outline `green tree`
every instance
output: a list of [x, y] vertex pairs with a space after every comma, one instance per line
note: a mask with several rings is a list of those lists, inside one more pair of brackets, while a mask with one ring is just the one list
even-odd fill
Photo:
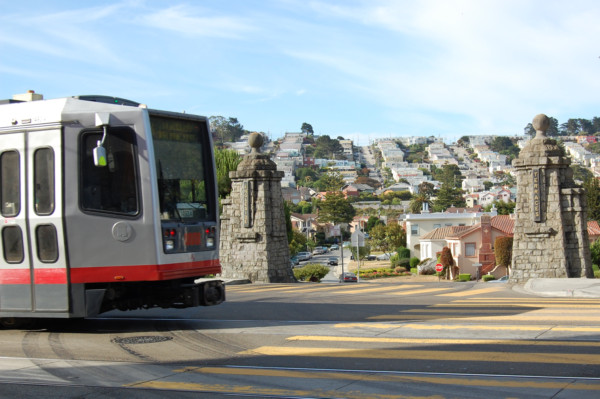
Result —
[[315, 187], [320, 191], [339, 191], [345, 184], [344, 178], [340, 173], [335, 171], [329, 170], [321, 176], [317, 182], [315, 183]]
[[237, 119], [232, 117], [226, 118], [222, 116], [211, 116], [209, 119], [210, 127], [216, 142], [222, 144], [227, 141], [237, 141], [245, 132], [242, 126]]
[[508, 215], [514, 213], [514, 211], [516, 204], [515, 202], [494, 201], [492, 204], [487, 205], [484, 209], [485, 212], [490, 212], [493, 207], [495, 207], [497, 211], [498, 215]]
[[328, 192], [324, 200], [318, 203], [319, 213], [318, 220], [323, 223], [331, 223], [335, 225], [343, 223], [350, 223], [355, 215], [356, 212], [352, 205], [344, 196], [344, 194], [338, 191]]
[[573, 177], [574, 179], [579, 181], [584, 182], [594, 177], [593, 173], [587, 168], [576, 164], [571, 165], [571, 167], [573, 171]]
[[431, 207], [431, 202], [427, 195], [423, 193], [419, 193], [419, 194], [414, 195], [412, 199], [409, 204], [409, 212], [415, 214], [416, 214], [420, 213], [423, 207], [423, 204], [426, 203]]
[[600, 221], [600, 184], [597, 178], [591, 177], [586, 180], [583, 185], [586, 197], [587, 207], [587, 212], [588, 220]]
[[328, 135], [324, 135], [318, 137], [315, 141], [315, 149], [314, 156], [315, 158], [338, 159], [343, 159], [343, 148], [337, 139], [331, 139]]
[[365, 227], [365, 232], [369, 233], [371, 229], [377, 225], [384, 225], [384, 223], [382, 220], [375, 216], [370, 216]]
[[463, 193], [461, 189], [451, 187], [447, 184], [445, 182], [437, 193], [437, 197], [433, 203], [432, 210], [435, 212], [443, 212], [448, 208], [452, 206], [459, 207], [465, 207], [466, 203], [463, 197]]
[[592, 264], [595, 265], [600, 266], [600, 239], [598, 239], [592, 243], [590, 247], [591, 257]]
[[227, 149], [215, 149], [215, 160], [217, 171], [217, 181], [220, 199], [226, 198], [230, 194], [232, 187], [231, 179], [229, 177], [229, 172], [236, 170], [238, 165], [241, 161], [241, 158], [236, 151]]
[[304, 133], [308, 135], [313, 135], [314, 133], [314, 131], [312, 125], [308, 123], [304, 122], [301, 127], [301, 132]]

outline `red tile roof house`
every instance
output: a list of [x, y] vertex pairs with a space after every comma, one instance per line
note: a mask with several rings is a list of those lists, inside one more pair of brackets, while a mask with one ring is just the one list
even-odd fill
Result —
[[[480, 223], [470, 226], [451, 226], [438, 228], [421, 237], [420, 241], [421, 253], [421, 259], [434, 257], [447, 245], [451, 250], [455, 263], [459, 268], [461, 273], [468, 273], [475, 277], [477, 273], [476, 265], [481, 264], [480, 276], [490, 273], [499, 278], [507, 274], [506, 267], [496, 267], [494, 249], [494, 245], [496, 238], [504, 236], [513, 236], [514, 222], [512, 215], [498, 215], [493, 217], [483, 214], [480, 219]], [[600, 237], [600, 227], [597, 221], [589, 221], [588, 226], [588, 232], [591, 243]]]

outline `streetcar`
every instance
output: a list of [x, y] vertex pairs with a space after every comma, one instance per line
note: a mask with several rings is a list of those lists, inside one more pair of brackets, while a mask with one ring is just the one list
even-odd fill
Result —
[[212, 141], [207, 117], [152, 109], [140, 103], [116, 97], [102, 96], [78, 96], [46, 100], [30, 91], [28, 97], [0, 101], [0, 276], [0, 325], [14, 326], [25, 319], [46, 318], [85, 318], [115, 309], [179, 308], [216, 305], [225, 301], [225, 288], [222, 280], [217, 277], [221, 271], [218, 255], [219, 237], [217, 185]]

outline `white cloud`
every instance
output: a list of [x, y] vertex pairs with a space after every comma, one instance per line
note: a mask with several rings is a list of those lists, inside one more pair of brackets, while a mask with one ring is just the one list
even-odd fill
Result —
[[156, 11], [140, 18], [139, 21], [152, 27], [176, 32], [188, 36], [196, 36], [243, 39], [245, 34], [257, 29], [248, 22], [245, 18], [230, 16], [217, 16], [209, 10], [181, 5], [180, 5]]

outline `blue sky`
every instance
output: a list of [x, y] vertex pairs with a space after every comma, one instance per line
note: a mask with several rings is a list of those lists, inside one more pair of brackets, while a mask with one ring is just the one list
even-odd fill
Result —
[[32, 89], [48, 98], [85, 94], [113, 95], [145, 103], [150, 107], [212, 116], [236, 117], [246, 129], [268, 133], [274, 139], [289, 131], [299, 131], [303, 122], [311, 123], [316, 133], [356, 140], [362, 145], [377, 137], [424, 135], [440, 136], [451, 140], [471, 134], [520, 134], [536, 114], [545, 113], [558, 119], [600, 117], [600, 1], [442, 0], [421, 1], [365, 0], [316, 1], [304, 0], [230, 0], [32, 1], [0, 0], [0, 97], [5, 98]]

